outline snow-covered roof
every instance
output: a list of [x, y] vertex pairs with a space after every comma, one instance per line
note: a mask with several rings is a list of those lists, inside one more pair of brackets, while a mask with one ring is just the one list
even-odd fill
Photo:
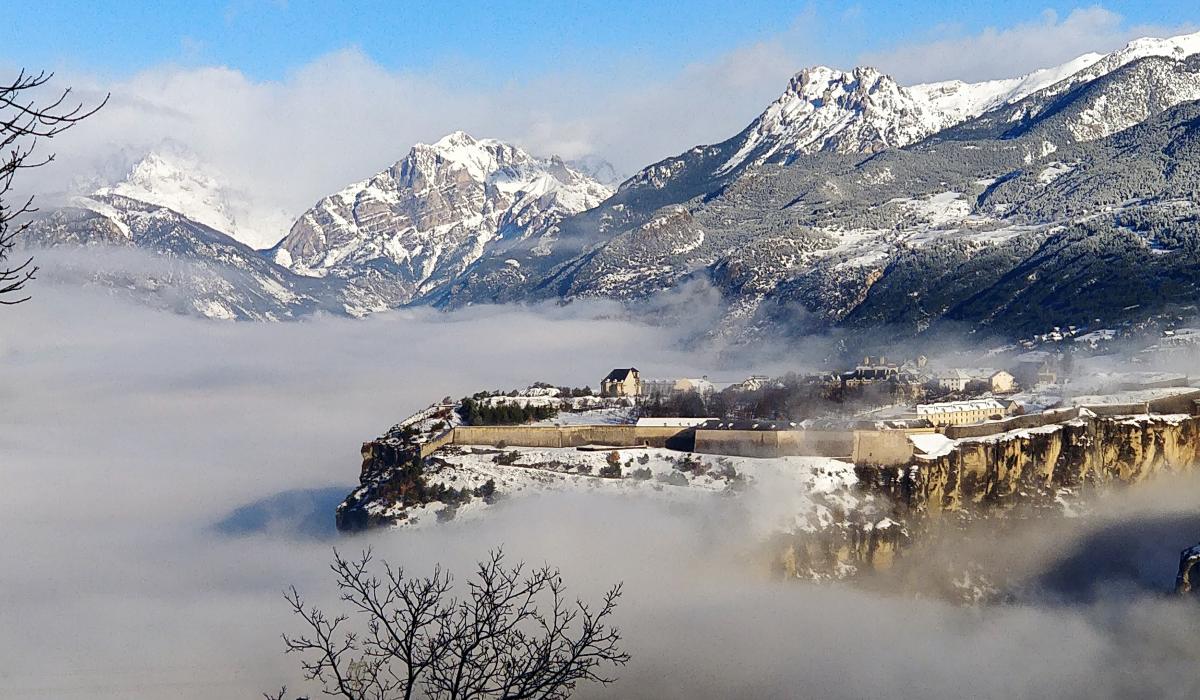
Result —
[[1006, 406], [994, 398], [917, 405], [917, 415], [931, 415], [975, 411], [998, 410], [1003, 411]]
[[1078, 396], [1069, 399], [1069, 403], [1076, 406], [1097, 405], [1114, 405], [1142, 403], [1200, 392], [1196, 387], [1178, 387], [1153, 388], [1114, 392], [1110, 394]]
[[929, 457], [941, 456], [950, 453], [956, 444], [954, 440], [940, 433], [916, 433], [908, 435], [909, 440], [918, 451]]
[[714, 421], [716, 418], [655, 417], [644, 417], [638, 419], [636, 425], [640, 427], [691, 427], [698, 426], [709, 421]]
[[940, 375], [939, 379], [964, 380], [970, 380], [972, 375], [961, 369], [956, 368], [944, 373]]

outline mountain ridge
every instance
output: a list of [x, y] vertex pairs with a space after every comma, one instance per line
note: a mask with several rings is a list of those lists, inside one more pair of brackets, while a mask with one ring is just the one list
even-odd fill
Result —
[[[326, 295], [320, 305], [353, 315], [415, 304], [451, 309], [471, 304], [606, 298], [636, 304], [695, 280], [717, 291], [722, 314], [709, 335], [752, 338], [775, 329], [798, 332], [886, 327], [907, 334], [924, 332], [947, 319], [1026, 333], [1052, 317], [1015, 314], [1009, 329], [997, 311], [1018, 302], [1004, 287], [1004, 275], [1041, 254], [1062, 275], [1057, 255], [1078, 255], [1087, 240], [1106, 241], [1131, 260], [1139, 257], [1137, 238], [1122, 233], [1126, 219], [1179, 221], [1179, 236], [1191, 236], [1190, 214], [1170, 202], [1189, 195], [1194, 175], [1185, 139], [1170, 142], [1173, 155], [1139, 148], [1135, 159], [1120, 159], [1121, 136], [1143, 125], [1150, 135], [1181, 127], [1162, 121], [1191, 119], [1187, 106], [1200, 97], [1200, 33], [1161, 40], [1138, 40], [1109, 55], [1092, 54], [1015, 78], [979, 83], [945, 82], [903, 87], [881, 72], [864, 66], [847, 72], [819, 66], [796, 73], [781, 96], [740, 132], [718, 144], [697, 146], [643, 168], [613, 190], [557, 158], [537, 158], [512, 145], [455, 131], [433, 144], [419, 144], [389, 168], [319, 200], [262, 259], [291, 275], [287, 284]], [[1041, 299], [1073, 315], [1064, 289], [1052, 288]], [[1104, 169], [1103, 158], [1123, 161], [1121, 172]], [[1050, 244], [1065, 229], [1081, 239]], [[101, 196], [91, 200], [95, 216], [109, 203]]]

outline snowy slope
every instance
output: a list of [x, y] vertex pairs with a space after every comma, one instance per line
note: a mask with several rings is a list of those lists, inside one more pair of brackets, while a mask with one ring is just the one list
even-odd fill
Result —
[[971, 83], [956, 80], [914, 85], [908, 89], [916, 99], [930, 106], [932, 110], [942, 115], [948, 124], [953, 124], [983, 113], [994, 108], [1020, 100], [1033, 93], [1053, 85], [1094, 65], [1106, 56], [1102, 54], [1088, 53], [1058, 66], [1041, 69], [1019, 77]]
[[972, 83], [955, 80], [904, 87], [873, 67], [859, 67], [847, 72], [819, 65], [799, 72], [790, 81], [785, 91], [738, 137], [740, 144], [733, 154], [716, 172], [724, 176], [743, 166], [790, 154], [830, 151], [841, 153], [873, 153], [887, 148], [903, 146], [994, 109], [1014, 103], [1043, 90], [1059, 95], [1140, 59], [1155, 56], [1179, 60], [1200, 52], [1200, 32], [1166, 39], [1146, 38], [1136, 40], [1109, 55], [1087, 53], [1063, 64], [1013, 78]]
[[[835, 525], [837, 512], [849, 512], [860, 506], [853, 489], [858, 480], [851, 463], [820, 457], [757, 458], [687, 454], [659, 448], [624, 449], [617, 453], [622, 461], [620, 475], [612, 478], [599, 476], [611, 453], [603, 450], [583, 451], [572, 448], [513, 448], [502, 451], [490, 448], [454, 446], [437, 452], [425, 472], [429, 483], [471, 491], [492, 480], [497, 502], [550, 493], [583, 492], [692, 502], [716, 496], [739, 496], [751, 504], [749, 530], [762, 538], [776, 532], [815, 532]], [[365, 509], [401, 528], [424, 527], [449, 519], [477, 518], [485, 514], [491, 503], [476, 497], [451, 506], [438, 501], [408, 507], [387, 499], [368, 502]], [[368, 490], [361, 486], [357, 493], [364, 494]]]
[[[40, 214], [22, 234], [22, 245], [56, 250], [52, 258], [44, 251], [38, 254], [46, 263], [45, 276], [49, 281], [102, 285], [136, 297], [156, 307], [180, 313], [216, 319], [270, 321], [296, 318], [320, 310], [335, 313], [347, 312], [339, 303], [338, 290], [321, 281], [300, 277], [270, 262], [255, 250], [217, 230], [163, 206], [115, 194], [100, 194], [73, 199], [70, 205]], [[86, 254], [71, 256], [69, 249], [80, 246], [91, 248]]]
[[611, 194], [611, 189], [572, 169], [556, 158], [538, 159], [516, 147], [493, 139], [477, 140], [459, 130], [430, 145], [417, 143], [405, 158], [387, 170], [321, 200], [295, 223], [290, 232], [272, 251], [275, 261], [304, 275], [353, 277], [368, 268], [388, 271], [402, 283], [401, 297], [387, 302], [399, 305], [450, 279], [485, 254], [489, 244], [496, 240], [542, 235], [564, 217], [593, 207]]
[[157, 152], [151, 152], [133, 166], [126, 179], [112, 186], [99, 189], [96, 195], [117, 195], [171, 209], [192, 220], [223, 232], [233, 232], [237, 226], [230, 204], [215, 174], [193, 157]]
[[253, 206], [253, 194], [237, 190], [220, 171], [199, 159], [195, 154], [177, 146], [169, 145], [153, 150], [132, 165], [124, 179], [94, 192], [96, 196], [115, 195], [169, 209], [191, 220], [226, 234], [253, 248], [261, 248], [275, 243], [291, 223], [283, 212], [265, 212]]

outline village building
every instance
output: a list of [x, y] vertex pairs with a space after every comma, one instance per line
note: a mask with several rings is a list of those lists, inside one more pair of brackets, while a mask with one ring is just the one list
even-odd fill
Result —
[[988, 383], [992, 392], [1004, 394], [1014, 392], [1017, 388], [1016, 378], [1010, 372], [1003, 370], [997, 370], [990, 374], [987, 378]]
[[998, 393], [1010, 393], [1016, 390], [1016, 381], [1014, 376], [1009, 372], [992, 368], [970, 368], [964, 369], [956, 368], [943, 373], [937, 376], [935, 383], [940, 390], [948, 392], [956, 392], [970, 391], [979, 392], [988, 391]]
[[613, 370], [601, 381], [601, 397], [638, 397], [642, 395], [643, 389], [639, 371], [635, 368], [618, 368]]
[[695, 393], [706, 396], [715, 392], [716, 387], [706, 376], [701, 378], [655, 379], [641, 380], [641, 396], [651, 398], [666, 398], [680, 394]]
[[752, 375], [736, 385], [737, 388], [746, 391], [756, 391], [766, 387], [771, 381], [771, 377], [764, 375]]
[[672, 395], [674, 390], [674, 380], [666, 379], [643, 379], [641, 382], [641, 396], [646, 398], [657, 399], [665, 399]]
[[675, 380], [674, 387], [674, 391], [678, 393], [683, 393], [694, 392], [703, 395], [707, 395], [712, 394], [715, 390], [713, 383], [705, 376], [701, 378], [683, 378]]
[[922, 404], [916, 407], [915, 417], [927, 420], [934, 426], [959, 425], [984, 422], [991, 419], [998, 419], [1013, 415], [1017, 409], [1015, 402], [987, 398], [963, 401]]
[[856, 366], [854, 370], [844, 373], [843, 377], [849, 383], [865, 383], [898, 379], [901, 371], [899, 365], [888, 362], [886, 357], [881, 357], [874, 359], [868, 356], [864, 358], [863, 362]]
[[938, 376], [935, 382], [940, 390], [951, 392], [960, 392], [964, 391], [973, 379], [972, 375], [961, 369], [953, 369]]
[[1015, 378], [1023, 387], [1030, 388], [1040, 384], [1057, 384], [1057, 372], [1058, 356], [1044, 351], [1031, 351], [1017, 357], [1017, 364], [1012, 373]]

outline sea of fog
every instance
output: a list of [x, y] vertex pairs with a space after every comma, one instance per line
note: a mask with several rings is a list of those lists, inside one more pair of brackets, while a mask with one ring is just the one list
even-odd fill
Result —
[[[981, 609], [843, 587], [774, 582], [746, 560], [739, 524], [727, 509], [682, 509], [655, 502], [580, 495], [509, 501], [484, 522], [452, 524], [435, 530], [339, 538], [332, 530], [332, 508], [357, 480], [359, 444], [432, 400], [488, 388], [523, 386], [535, 380], [594, 387], [610, 367], [632, 364], [653, 375], [710, 373], [710, 357], [683, 353], [672, 329], [635, 324], [604, 308], [477, 309], [451, 316], [421, 312], [386, 313], [363, 321], [332, 319], [264, 325], [209, 322], [153, 311], [94, 292], [43, 287], [28, 304], [0, 310], [0, 692], [4, 698], [252, 698], [285, 682], [300, 691], [297, 658], [283, 656], [280, 632], [299, 631], [280, 595], [292, 583], [320, 606], [337, 608], [327, 568], [333, 546], [352, 552], [371, 545], [380, 556], [420, 573], [440, 561], [458, 573], [500, 544], [512, 558], [559, 565], [572, 589], [589, 598], [620, 579], [627, 591], [617, 617], [633, 659], [614, 688], [581, 690], [586, 698], [870, 697], [1195, 697], [1200, 683], [1196, 605], [1162, 595], [1173, 575], [1171, 555], [1200, 538], [1196, 481], [1151, 486], [1113, 500], [1103, 530], [1060, 526], [1008, 535], [996, 555], [1066, 577], [1053, 594]], [[1072, 596], [1074, 581], [1092, 576], [1093, 555], [1122, 571], [1139, 569], [1119, 587], [1092, 586], [1087, 596]]]

